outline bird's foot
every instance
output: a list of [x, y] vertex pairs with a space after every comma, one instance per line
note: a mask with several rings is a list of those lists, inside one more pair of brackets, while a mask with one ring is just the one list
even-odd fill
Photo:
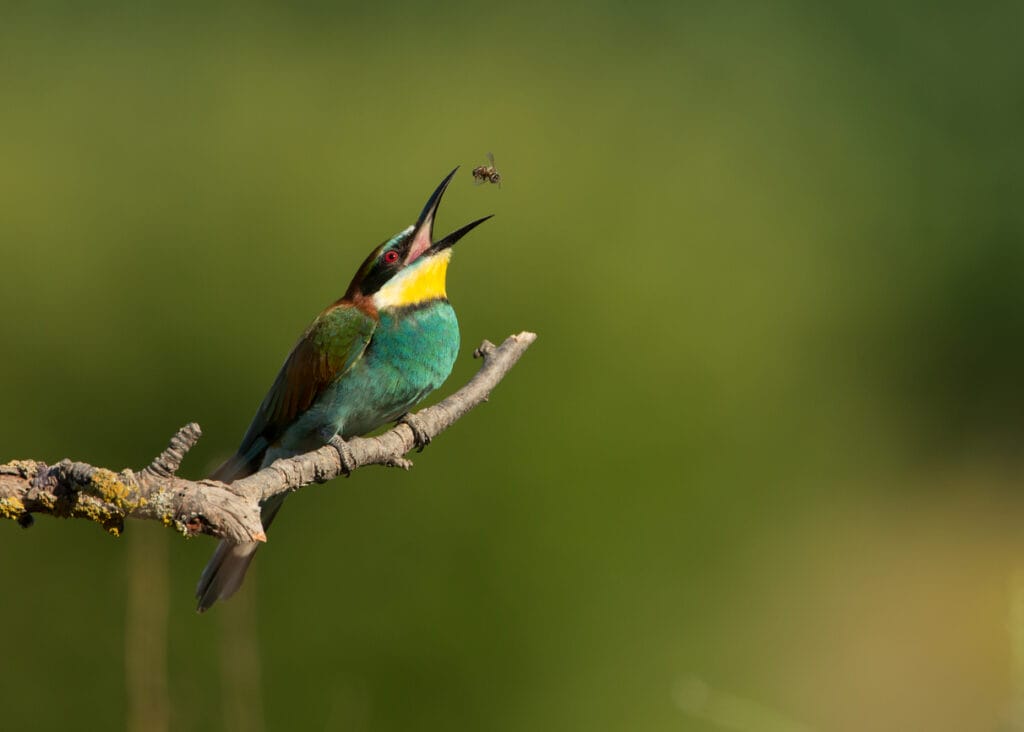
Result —
[[412, 431], [418, 452], [422, 452], [423, 450], [432, 440], [422, 420], [417, 416], [411, 413], [407, 413], [398, 420], [398, 424], [406, 424]]
[[328, 440], [327, 444], [333, 447], [338, 454], [342, 471], [346, 477], [349, 477], [354, 470], [358, 467], [350, 449], [346, 441], [338, 435], [335, 435]]

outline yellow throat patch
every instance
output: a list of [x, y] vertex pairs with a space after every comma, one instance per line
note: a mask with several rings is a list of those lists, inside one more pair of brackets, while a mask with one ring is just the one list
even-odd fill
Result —
[[446, 298], [446, 274], [452, 251], [448, 249], [422, 259], [401, 272], [389, 281], [373, 295], [374, 306], [379, 309], [412, 305], [438, 298]]

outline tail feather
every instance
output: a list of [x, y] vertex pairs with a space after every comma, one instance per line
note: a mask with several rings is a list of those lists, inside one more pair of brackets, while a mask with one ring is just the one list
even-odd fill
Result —
[[211, 607], [216, 601], [228, 598], [238, 590], [244, 579], [247, 570], [259, 545], [257, 542], [238, 544], [225, 539], [221, 541], [216, 551], [204, 570], [197, 586], [196, 595], [199, 601], [197, 608], [198, 612], [203, 612]]
[[[225, 600], [232, 596], [242, 585], [246, 572], [260, 544], [256, 542], [236, 543], [224, 539], [220, 543], [204, 570], [197, 585], [196, 594], [198, 600], [197, 611], [201, 613], [208, 609], [219, 600]], [[262, 508], [261, 519], [266, 532], [284, 501], [284, 496], [280, 495], [269, 500]]]

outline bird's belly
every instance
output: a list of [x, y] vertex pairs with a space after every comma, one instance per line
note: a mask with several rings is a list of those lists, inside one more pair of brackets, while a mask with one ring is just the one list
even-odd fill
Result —
[[343, 437], [364, 434], [399, 417], [441, 385], [451, 372], [459, 347], [459, 330], [454, 311], [446, 301], [435, 301], [431, 305], [392, 314], [381, 313], [381, 321], [364, 355], [346, 375], [334, 385], [330, 402], [334, 425]]

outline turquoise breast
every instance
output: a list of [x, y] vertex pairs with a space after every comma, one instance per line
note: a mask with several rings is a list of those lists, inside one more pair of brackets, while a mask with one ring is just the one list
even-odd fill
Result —
[[454, 310], [447, 300], [435, 300], [431, 302], [380, 312], [380, 321], [365, 352], [349, 374], [336, 385], [329, 409], [340, 434], [344, 437], [363, 434], [398, 418], [442, 384], [448, 377], [456, 359], [460, 343], [458, 323]]

